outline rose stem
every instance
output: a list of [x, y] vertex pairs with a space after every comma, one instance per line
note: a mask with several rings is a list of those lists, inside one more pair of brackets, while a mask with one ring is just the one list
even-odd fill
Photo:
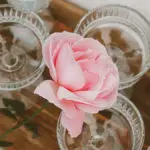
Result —
[[32, 120], [39, 114], [41, 113], [43, 109], [45, 109], [48, 105], [50, 103], [46, 102], [42, 105], [42, 107], [36, 110], [31, 116], [26, 119], [25, 119], [19, 124], [14, 127], [11, 128], [4, 133], [5, 134], [0, 135], [0, 140], [6, 137], [8, 134], [21, 127], [21, 126], [26, 124]]

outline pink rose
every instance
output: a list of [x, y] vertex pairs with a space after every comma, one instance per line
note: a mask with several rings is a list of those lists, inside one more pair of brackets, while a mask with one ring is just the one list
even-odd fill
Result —
[[49, 102], [54, 104], [58, 107], [62, 109], [61, 122], [64, 127], [67, 128], [71, 136], [74, 137], [78, 136], [81, 132], [85, 113], [96, 113], [101, 110], [109, 108], [116, 102], [118, 90], [119, 80], [119, 76], [118, 71], [116, 66], [108, 55], [104, 46], [97, 41], [93, 39], [89, 38], [84, 38], [74, 33], [62, 32], [64, 33], [57, 33], [51, 34], [45, 43], [43, 47], [43, 56], [46, 64], [50, 71], [53, 81], [49, 80], [45, 81], [39, 85], [35, 91], [36, 94], [38, 94], [49, 101]]

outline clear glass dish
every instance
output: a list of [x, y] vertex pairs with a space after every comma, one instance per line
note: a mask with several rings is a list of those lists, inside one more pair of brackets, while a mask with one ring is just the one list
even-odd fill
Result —
[[80, 135], [76, 138], [71, 138], [67, 131], [66, 130], [61, 124], [60, 120], [58, 121], [57, 128], [57, 137], [60, 149], [63, 150], [127, 150], [125, 149], [132, 150], [142, 150], [145, 134], [144, 124], [141, 116], [138, 110], [133, 103], [124, 96], [120, 94], [119, 94], [117, 103], [110, 109], [108, 110], [103, 111], [93, 115], [87, 115], [83, 128], [81, 135]]
[[10, 91], [11, 90], [16, 90], [27, 86], [30, 85], [40, 77], [44, 70], [44, 64], [42, 56], [42, 45], [48, 35], [48, 33], [44, 24], [42, 20], [35, 14], [31, 12], [21, 11], [17, 10], [11, 6], [9, 5], [1, 5], [0, 8], [0, 90]]
[[119, 70], [121, 82], [120, 83], [120, 90], [130, 87], [136, 83], [140, 78], [150, 67], [150, 25], [146, 18], [140, 14], [140, 13], [133, 9], [125, 6], [117, 5], [107, 5], [102, 7], [97, 8], [91, 11], [84, 16], [76, 27], [75, 32], [85, 37], [91, 37], [99, 41], [104, 44], [107, 49], [108, 53], [112, 58], [117, 65]]

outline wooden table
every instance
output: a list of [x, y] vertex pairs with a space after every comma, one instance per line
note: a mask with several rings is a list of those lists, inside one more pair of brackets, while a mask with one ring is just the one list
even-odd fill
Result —
[[[40, 134], [40, 137], [36, 139], [32, 139], [31, 135], [32, 134], [23, 127], [20, 128], [8, 135], [6, 139], [15, 143], [14, 146], [7, 148], [7, 150], [56, 150], [60, 149], [58, 147], [56, 135], [56, 128], [57, 120], [59, 116], [60, 112], [60, 110], [50, 103], [49, 106], [40, 114], [34, 119], [34, 122], [38, 124], [38, 130]], [[86, 12], [86, 10], [80, 8], [74, 5], [69, 3], [62, 0], [53, 0], [52, 4], [51, 4], [49, 9], [51, 12], [55, 20], [51, 20], [47, 17], [43, 17], [44, 19], [48, 21], [51, 26], [51, 28], [53, 24], [53, 28], [52, 32], [67, 30], [68, 31], [73, 31], [74, 28], [80, 19]], [[149, 72], [145, 74], [145, 75], [133, 88], [131, 102], [132, 100], [139, 109], [142, 115], [145, 122], [146, 134], [145, 144], [143, 149], [146, 150], [147, 148], [150, 144], [150, 76]], [[25, 116], [28, 116], [32, 114], [35, 110], [36, 109], [41, 107], [45, 100], [35, 95], [30, 91], [25, 89], [24, 89], [20, 91], [21, 96], [22, 94], [28, 96], [28, 103], [31, 103], [33, 107], [26, 112]], [[4, 133], [9, 128], [13, 127], [15, 122], [11, 119], [1, 114], [0, 115], [1, 120], [0, 123], [0, 134]], [[49, 77], [49, 75], [47, 69], [46, 69], [44, 73], [44, 79], [50, 78]], [[19, 97], [19, 94], [14, 93], [14, 96]], [[32, 100], [36, 101], [36, 103], [32, 103], [34, 101]]]

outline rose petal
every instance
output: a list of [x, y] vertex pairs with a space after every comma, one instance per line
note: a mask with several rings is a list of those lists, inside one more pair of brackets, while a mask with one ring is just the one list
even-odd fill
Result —
[[93, 88], [98, 82], [100, 79], [100, 77], [96, 74], [86, 71], [84, 73], [84, 78], [85, 76], [86, 83], [84, 87], [84, 89], [88, 89], [89, 90]]
[[99, 79], [97, 83], [98, 84], [94, 84], [96, 85], [92, 87], [91, 90], [101, 92], [101, 89], [103, 88], [101, 88], [103, 84], [105, 78], [105, 74], [106, 74], [105, 70], [101, 69], [103, 70], [99, 70], [99, 75], [98, 73]]
[[59, 52], [65, 43], [67, 43], [71, 46], [73, 44], [77, 41], [83, 38], [82, 36], [72, 33], [67, 32], [63, 32], [60, 34], [58, 34], [52, 37], [56, 40], [53, 42], [53, 52], [52, 54], [54, 65], [56, 64], [56, 60]]
[[63, 40], [71, 44], [71, 45], [78, 41], [83, 39], [83, 37], [81, 35], [70, 32], [62, 31], [64, 32], [56, 32], [50, 35], [51, 39], [57, 40], [58, 41]]
[[87, 101], [91, 101], [95, 100], [99, 93], [99, 91], [97, 90], [92, 90], [92, 88], [96, 85], [99, 80], [99, 76], [95, 74], [85, 71], [84, 74], [86, 81], [86, 83], [84, 87], [83, 86], [83, 90], [78, 91], [74, 92], [74, 93], [83, 99]]
[[[47, 40], [45, 40], [45, 42], [42, 48], [43, 56], [45, 63], [50, 70], [51, 75], [52, 77], [55, 81], [57, 80], [55, 66], [54, 67], [54, 63], [53, 61], [55, 60], [59, 50], [58, 45], [60, 42], [60, 41], [64, 40], [63, 41], [64, 44], [65, 42], [70, 44], [74, 44], [77, 41], [83, 39], [83, 37], [74, 33], [64, 32], [60, 33], [55, 33], [51, 34]], [[60, 48], [61, 50], [61, 45]]]
[[[57, 96], [60, 100], [61, 101], [66, 101], [66, 103], [69, 102], [69, 101], [74, 103], [76, 105], [81, 104], [85, 105], [84, 104], [86, 105], [93, 106], [97, 107], [97, 105], [94, 101], [94, 104], [92, 100], [91, 102], [91, 98], [89, 101], [78, 96], [74, 93], [70, 91], [69, 91], [66, 89], [62, 87], [59, 87], [57, 94]], [[92, 95], [93, 94], [92, 91], [86, 91], [88, 92]], [[97, 94], [97, 96], [96, 99], [98, 96]]]
[[114, 103], [115, 103], [117, 99], [118, 93], [117, 87], [115, 88], [108, 94], [104, 96], [100, 94], [98, 96], [96, 99], [95, 103], [97, 103], [97, 107], [99, 107], [102, 111], [104, 109], [111, 108]]
[[[109, 69], [112, 65], [112, 62], [111, 64], [110, 62], [108, 66], [108, 61], [110, 60], [107, 60], [111, 58], [107, 55], [99, 55], [101, 56], [96, 59], [96, 63], [100, 68], [100, 70], [104, 69], [107, 70], [109, 66]], [[110, 67], [110, 65], [111, 65], [111, 66]]]
[[46, 99], [51, 103], [52, 103], [64, 111], [64, 112], [68, 115], [66, 116], [71, 118], [75, 116], [76, 112], [76, 108], [74, 104], [70, 101], [67, 102], [58, 100], [57, 95], [58, 87], [54, 82], [50, 80], [47, 80], [43, 82], [36, 88], [37, 89], [33, 92], [36, 94], [37, 94], [42, 97]]
[[58, 43], [62, 40], [66, 42], [67, 43], [71, 44], [71, 45], [75, 43], [77, 41], [83, 39], [83, 37], [78, 34], [73, 33], [64, 31], [65, 32], [56, 32], [50, 35], [48, 39], [47, 40], [52, 43], [52, 56], [54, 51], [55, 53], [55, 48], [56, 48]]
[[79, 51], [87, 51], [89, 49], [99, 52], [99, 54], [107, 54], [106, 48], [99, 42], [98, 41], [91, 38], [84, 38], [86, 39], [82, 39], [76, 42], [72, 47], [74, 51], [74, 52]]
[[66, 128], [69, 132], [69, 133], [73, 138], [78, 136], [82, 131], [82, 128], [85, 114], [84, 116], [84, 113], [82, 111], [78, 110], [75, 117], [71, 119], [67, 117], [65, 113], [63, 112], [62, 111], [61, 118], [61, 122], [64, 128]]
[[119, 83], [118, 83], [117, 79], [112, 73], [108, 73], [105, 77], [104, 82], [103, 80], [103, 85], [102, 85], [100, 94], [104, 96], [108, 94], [106, 93], [110, 93], [110, 91], [111, 91], [116, 87], [117, 87]]
[[47, 80], [43, 82], [35, 89], [34, 93], [37, 94], [42, 97], [46, 99], [51, 103], [53, 103], [57, 105], [59, 107], [60, 107], [60, 103], [57, 98], [56, 95], [58, 88], [58, 87], [54, 82], [50, 80]]
[[50, 35], [49, 41], [52, 43], [52, 56], [54, 56], [55, 50], [57, 48], [57, 44], [61, 41], [65, 42], [63, 43], [67, 43], [71, 45], [72, 45], [77, 41], [83, 39], [83, 37], [77, 34], [64, 31], [64, 32], [61, 33], [57, 32], [54, 33]]
[[57, 44], [55, 50], [52, 55], [52, 59], [55, 67], [56, 65], [56, 61], [59, 53], [61, 49], [66, 42], [64, 40], [60, 40], [59, 43], [57, 40]]
[[84, 102], [83, 103], [86, 101], [91, 101], [95, 100], [99, 93], [98, 91], [92, 91], [88, 90], [90, 91], [79, 91], [75, 92], [75, 94], [82, 98], [83, 100], [84, 98]]
[[92, 90], [96, 90], [97, 91], [102, 92], [103, 90], [102, 86], [104, 85], [104, 82], [107, 78], [107, 76], [110, 72], [111, 74], [111, 71], [114, 66], [114, 63], [112, 66], [112, 61], [110, 65], [108, 65], [108, 59], [110, 59], [110, 57], [106, 55], [107, 56], [101, 55], [96, 61], [96, 63], [99, 67], [98, 71], [99, 81], [98, 80], [97, 85], [92, 88]]
[[90, 104], [90, 102], [86, 101], [72, 92], [68, 90], [63, 87], [59, 87], [57, 94], [57, 96], [60, 100], [64, 100], [63, 99], [67, 101], [71, 101], [75, 102], [80, 103]]
[[74, 59], [72, 51], [69, 45], [67, 44], [65, 44], [62, 48], [59, 54], [57, 59], [56, 66], [57, 71], [58, 79], [59, 84], [63, 86], [68, 89], [73, 90], [77, 90], [83, 87], [85, 83], [85, 81], [83, 73], [80, 67], [76, 61]]
[[76, 61], [86, 59], [93, 59], [93, 60], [100, 56], [100, 55], [99, 51], [96, 51], [91, 49], [87, 49], [87, 51], [80, 51], [74, 52], [74, 54]]
[[77, 107], [81, 110], [88, 113], [97, 113], [100, 109], [100, 108], [92, 105], [82, 104], [77, 104]]
[[45, 63], [49, 69], [50, 71], [50, 73], [54, 81], [55, 80], [56, 81], [57, 80], [56, 71], [55, 67], [52, 60], [52, 50], [51, 52], [52, 48], [52, 43], [50, 42], [50, 38], [48, 38], [45, 42], [42, 48], [43, 58]]
[[76, 116], [77, 110], [76, 106], [75, 105], [72, 101], [61, 100], [60, 102], [61, 104], [61, 108], [65, 113], [68, 118], [72, 118]]
[[82, 70], [83, 71], [87, 71], [93, 73], [98, 74], [100, 69], [100, 66], [97, 65], [95, 60], [89, 59], [82, 59], [84, 60], [79, 60], [78, 62]]

